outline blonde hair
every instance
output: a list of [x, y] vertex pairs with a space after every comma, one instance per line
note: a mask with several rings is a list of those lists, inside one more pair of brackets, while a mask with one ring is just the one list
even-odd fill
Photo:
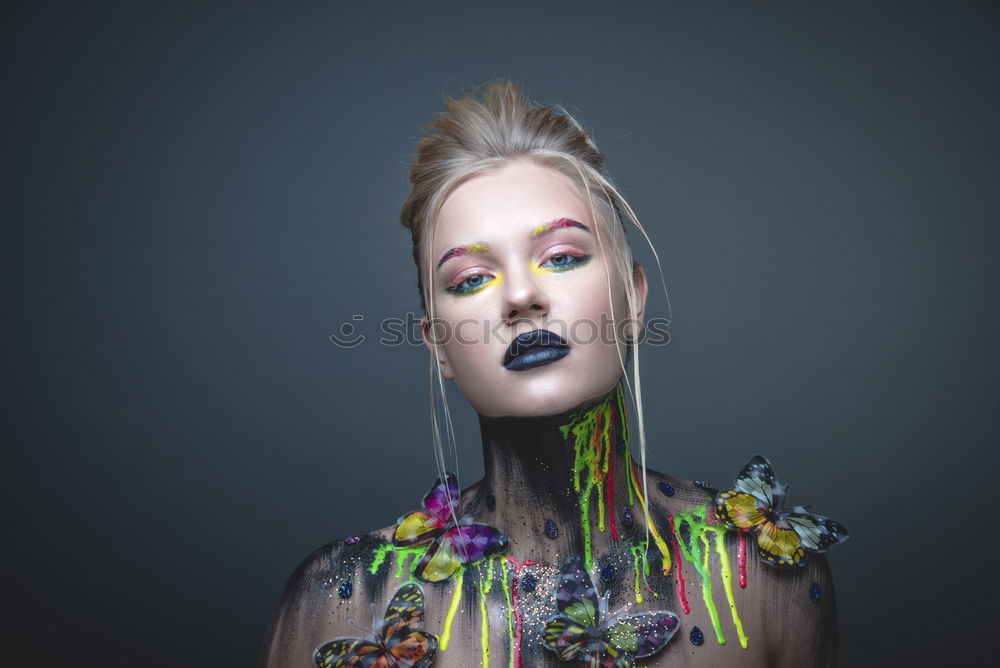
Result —
[[[607, 271], [609, 298], [612, 294], [611, 270], [616, 271], [626, 289], [629, 323], [637, 322], [637, 299], [632, 281], [633, 261], [622, 218], [624, 211], [652, 248], [648, 235], [639, 223], [633, 211], [604, 171], [604, 157], [577, 120], [560, 106], [533, 106], [516, 83], [504, 78], [485, 84], [480, 91], [458, 99], [445, 99], [445, 110], [426, 126], [423, 138], [419, 141], [410, 174], [411, 189], [401, 209], [401, 224], [410, 230], [422, 306], [430, 322], [434, 321], [433, 272], [429, 260], [433, 241], [434, 223], [442, 205], [452, 190], [471, 176], [499, 168], [513, 160], [526, 159], [555, 169], [570, 179], [589, 203], [595, 224], [603, 225], [613, 248], [603, 255], [614, 263]], [[446, 475], [444, 447], [434, 394], [439, 393], [449, 447], [457, 465], [457, 448], [438, 357], [430, 354], [431, 409], [435, 456], [440, 475]], [[631, 358], [635, 391], [629, 383], [625, 360], [619, 355], [626, 387], [636, 412], [644, 498], [648, 498], [645, 481], [646, 447], [637, 346], [633, 346]], [[618, 317], [612, 313], [618, 333]], [[596, 235], [603, 248], [602, 235]], [[653, 248], [658, 268], [660, 262]]]

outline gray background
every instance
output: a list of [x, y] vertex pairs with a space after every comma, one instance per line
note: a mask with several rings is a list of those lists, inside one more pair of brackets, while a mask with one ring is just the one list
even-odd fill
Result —
[[[419, 310], [407, 235], [396, 223], [416, 136], [442, 98], [500, 73], [513, 76], [539, 101], [565, 103], [588, 126], [661, 255], [673, 311], [671, 345], [642, 351], [652, 467], [725, 485], [755, 451], [769, 455], [792, 497], [847, 524], [853, 538], [829, 556], [837, 581], [845, 667], [975, 659], [993, 645], [1000, 389], [998, 385], [998, 12], [996, 3], [426, 2], [361, 3], [4, 3], [2, 36], [3, 472], [4, 664], [249, 666], [287, 575], [312, 549], [331, 540], [390, 524], [417, 501], [433, 477], [424, 349], [376, 344], [378, 320]], [[474, 417], [455, 395], [466, 484], [481, 471]], [[345, 351], [327, 339], [357, 313], [365, 344]], [[663, 294], [654, 292], [649, 315], [666, 315]]]

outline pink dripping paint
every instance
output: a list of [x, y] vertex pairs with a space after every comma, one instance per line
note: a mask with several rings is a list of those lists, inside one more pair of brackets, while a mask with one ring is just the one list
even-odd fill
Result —
[[746, 561], [747, 561], [746, 548], [746, 532], [739, 532], [738, 557], [739, 583], [741, 588], [746, 588], [747, 584]]
[[512, 604], [514, 608], [515, 630], [514, 657], [513, 664], [515, 668], [521, 668], [521, 648], [523, 625], [523, 614], [520, 608], [519, 603], [518, 576], [522, 567], [533, 565], [542, 565], [541, 562], [537, 562], [529, 560], [523, 562], [519, 562], [510, 556], [506, 556], [506, 561], [512, 564], [514, 576], [511, 585], [511, 594]]
[[685, 586], [685, 581], [682, 574], [683, 563], [679, 547], [674, 536], [674, 529], [673, 516], [668, 516], [668, 526], [671, 532], [671, 536], [670, 540], [673, 546], [676, 557], [676, 574], [678, 586], [678, 594], [684, 614], [690, 614], [690, 606], [686, 595]]

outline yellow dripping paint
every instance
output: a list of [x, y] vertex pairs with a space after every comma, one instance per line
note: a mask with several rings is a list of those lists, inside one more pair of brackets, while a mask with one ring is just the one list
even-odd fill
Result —
[[738, 613], [735, 603], [732, 586], [731, 564], [725, 546], [725, 533], [717, 530], [715, 532], [715, 547], [720, 560], [720, 564], [721, 574], [731, 614], [739, 639], [740, 644], [743, 649], [747, 649], [748, 645], [748, 637], [745, 635], [741, 619]]
[[442, 651], [446, 650], [450, 641], [452, 624], [460, 603], [462, 586], [464, 573], [464, 569], [460, 569], [455, 580], [455, 587], [452, 599], [446, 617], [444, 627], [441, 634], [439, 645]]
[[[731, 563], [725, 545], [725, 537], [727, 532], [723, 526], [716, 524], [709, 524], [707, 507], [703, 505], [697, 508], [685, 511], [673, 517], [673, 528], [682, 556], [693, 565], [702, 581], [702, 591], [705, 604], [713, 625], [719, 645], [726, 643], [718, 613], [711, 593], [710, 546], [708, 534], [712, 534], [716, 551], [719, 557], [720, 574], [736, 631], [742, 648], [748, 648], [748, 638], [744, 631], [742, 622], [736, 607], [732, 587]], [[681, 529], [685, 524], [688, 530], [686, 539]]]
[[481, 647], [482, 667], [488, 668], [490, 664], [489, 631], [489, 622], [487, 606], [487, 586], [485, 573], [487, 569], [485, 564], [477, 572], [478, 578], [479, 599], [481, 618]]

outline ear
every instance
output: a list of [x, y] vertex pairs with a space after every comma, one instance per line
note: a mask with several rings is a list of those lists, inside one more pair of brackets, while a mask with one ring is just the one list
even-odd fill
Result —
[[431, 355], [436, 355], [442, 376], [446, 379], [453, 380], [454, 376], [450, 368], [450, 365], [443, 347], [434, 343], [431, 336], [431, 327], [426, 315], [421, 317], [420, 323], [422, 338], [425, 345], [429, 350]]
[[642, 267], [637, 261], [633, 261], [633, 267], [632, 278], [636, 299], [636, 317], [638, 321], [638, 325], [636, 329], [633, 333], [633, 337], [637, 338], [641, 332], [644, 326], [644, 312], [648, 294], [648, 285], [645, 273]]

